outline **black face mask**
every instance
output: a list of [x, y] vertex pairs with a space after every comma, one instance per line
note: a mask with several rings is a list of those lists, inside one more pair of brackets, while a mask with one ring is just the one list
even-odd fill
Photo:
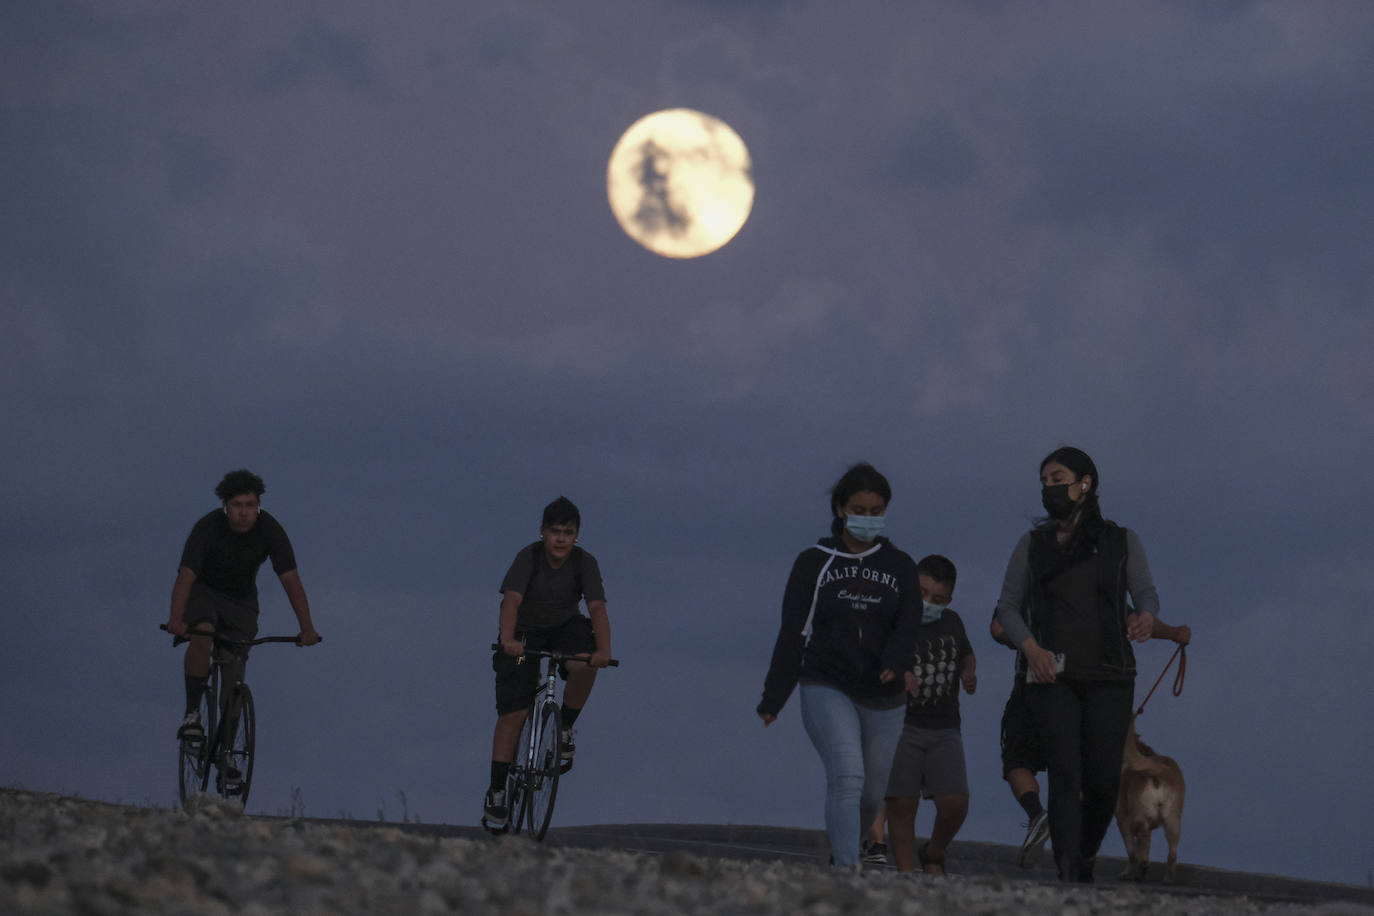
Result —
[[1077, 503], [1070, 499], [1068, 493], [1070, 484], [1042, 486], [1042, 505], [1050, 516], [1055, 519], [1060, 520], [1067, 518], [1076, 507]]

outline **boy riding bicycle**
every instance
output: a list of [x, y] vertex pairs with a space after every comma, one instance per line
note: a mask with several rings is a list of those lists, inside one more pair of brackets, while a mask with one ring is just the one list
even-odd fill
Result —
[[185, 543], [171, 597], [167, 631], [177, 637], [192, 633], [184, 658], [186, 712], [177, 734], [180, 739], [204, 734], [199, 712], [210, 669], [211, 631], [240, 640], [251, 639], [257, 632], [258, 607], [256, 579], [260, 566], [270, 558], [300, 626], [299, 644], [307, 646], [320, 642], [311, 620], [309, 604], [299, 576], [292, 546], [280, 522], [261, 509], [260, 498], [266, 488], [261, 478], [246, 469], [227, 473], [214, 490], [222, 505], [197, 521]]
[[[559, 667], [566, 680], [562, 708], [562, 768], [565, 773], [571, 766], [575, 749], [572, 728], [592, 689], [598, 668], [606, 667], [611, 659], [610, 629], [602, 580], [596, 559], [576, 544], [581, 519], [577, 507], [562, 495], [544, 508], [539, 540], [519, 550], [502, 582], [499, 618], [499, 649], [492, 654], [498, 719], [494, 730], [490, 784], [484, 798], [484, 820], [491, 828], [503, 828], [510, 819], [505, 787], [521, 730], [539, 685], [539, 665], [522, 658], [526, 648], [589, 654], [588, 662], [566, 661]], [[579, 613], [579, 603], [586, 599], [587, 617]]]

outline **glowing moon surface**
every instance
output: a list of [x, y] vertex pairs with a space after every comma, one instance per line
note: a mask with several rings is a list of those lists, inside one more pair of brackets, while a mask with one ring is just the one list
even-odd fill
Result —
[[613, 149], [607, 168], [607, 192], [611, 209], [624, 232], [647, 249], [667, 257], [689, 258], [711, 253], [731, 240], [743, 226], [751, 211], [754, 193], [749, 152], [741, 139], [724, 121], [688, 108], [661, 110], [640, 119], [628, 128]]

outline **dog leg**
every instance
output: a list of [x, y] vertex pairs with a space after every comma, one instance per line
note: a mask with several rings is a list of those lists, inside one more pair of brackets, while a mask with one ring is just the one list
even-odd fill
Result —
[[1138, 862], [1136, 863], [1137, 875], [1135, 880], [1140, 881], [1146, 878], [1149, 870], [1152, 826], [1146, 821], [1142, 821], [1139, 829]]
[[1181, 812], [1175, 811], [1168, 814], [1164, 819], [1163, 828], [1168, 845], [1168, 857], [1165, 878], [1165, 882], [1171, 884], [1176, 882], [1177, 849], [1181, 833]]

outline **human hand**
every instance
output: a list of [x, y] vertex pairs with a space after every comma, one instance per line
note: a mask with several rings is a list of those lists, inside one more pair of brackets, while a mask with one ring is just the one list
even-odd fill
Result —
[[184, 620], [175, 618], [169, 620], [165, 627], [166, 631], [174, 636], [184, 636], [187, 632], [187, 626]]
[[308, 627], [300, 632], [297, 638], [297, 645], [302, 646], [308, 646], [316, 644], [320, 642], [322, 638], [312, 627]]
[[960, 675], [962, 684], [966, 693], [972, 695], [975, 693], [977, 685], [977, 677], [973, 668], [969, 667], [964, 669]]
[[905, 688], [908, 694], [914, 697], [918, 697], [920, 693], [920, 681], [914, 671], [909, 670], [904, 673]]
[[503, 651], [506, 655], [518, 658], [524, 656], [525, 645], [523, 641], [518, 641], [511, 637], [500, 636], [500, 643]]
[[1185, 646], [1189, 644], [1191, 637], [1191, 629], [1186, 625], [1181, 625], [1174, 628], [1173, 637], [1173, 641], [1181, 645]]
[[1139, 643], [1143, 643], [1151, 638], [1154, 622], [1154, 615], [1143, 611], [1127, 618], [1127, 630], [1129, 639]]
[[1055, 654], [1049, 650], [1034, 645], [1031, 649], [1023, 650], [1026, 657], [1028, 670], [1034, 683], [1053, 683], [1056, 679], [1056, 671]]
[[604, 650], [598, 649], [591, 653], [588, 659], [588, 664], [593, 668], [604, 668], [608, 666], [611, 659], [611, 654], [609, 650]]
[[771, 725], [778, 717], [774, 714], [760, 713], [759, 715], [765, 727]]

